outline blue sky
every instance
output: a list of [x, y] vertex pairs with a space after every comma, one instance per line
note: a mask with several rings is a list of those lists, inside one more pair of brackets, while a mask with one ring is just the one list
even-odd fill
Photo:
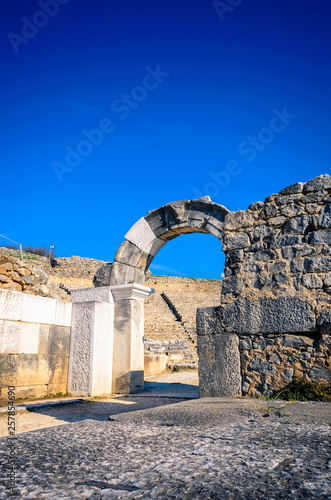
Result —
[[[174, 200], [190, 199], [209, 194], [214, 201], [234, 210], [242, 209], [296, 181], [305, 181], [323, 173], [330, 173], [330, 90], [331, 86], [329, 17], [331, 8], [325, 0], [312, 3], [305, 0], [226, 0], [222, 1], [186, 0], [112, 2], [105, 0], [2, 0], [0, 10], [2, 78], [1, 167], [1, 233], [25, 245], [55, 245], [58, 256], [77, 255], [111, 260], [129, 228], [150, 210]], [[215, 277], [223, 271], [224, 261], [220, 241], [209, 235], [186, 235], [173, 240], [162, 249], [154, 260], [154, 273], [182, 272], [187, 275]]]

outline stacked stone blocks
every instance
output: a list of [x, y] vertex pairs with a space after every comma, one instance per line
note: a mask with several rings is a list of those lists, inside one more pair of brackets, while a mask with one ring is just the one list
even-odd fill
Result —
[[209, 196], [195, 200], [185, 200], [169, 203], [162, 207], [150, 212], [136, 223], [125, 236], [127, 240], [121, 244], [115, 256], [115, 262], [104, 266], [96, 273], [94, 280], [95, 286], [105, 286], [111, 284], [118, 284], [134, 282], [143, 284], [145, 279], [145, 273], [158, 251], [170, 240], [182, 234], [198, 232], [214, 234], [218, 239], [221, 235], [225, 215], [230, 212], [224, 206], [211, 202]]
[[262, 295], [277, 296], [284, 294], [304, 297], [309, 301], [316, 301], [315, 305], [320, 310], [329, 303], [329, 297], [331, 293], [331, 178], [325, 174], [306, 183], [297, 183], [281, 191], [266, 198], [265, 202], [253, 203], [246, 211], [232, 212], [226, 216], [222, 236], [223, 250], [226, 254], [225, 275], [222, 292], [222, 303], [232, 302], [239, 296], [259, 299]]
[[67, 393], [67, 385], [71, 316], [71, 304], [48, 298], [39, 297], [9, 290], [0, 290], [0, 404], [5, 404], [8, 400], [8, 386], [15, 386], [17, 399], [38, 398], [55, 394], [60, 392]]
[[[202, 232], [214, 234], [222, 243], [226, 258], [220, 305], [214, 308], [199, 309], [197, 317], [200, 379], [201, 395], [209, 395], [260, 394], [267, 394], [271, 387], [281, 387], [295, 376], [301, 374], [308, 379], [319, 378], [326, 381], [329, 375], [328, 342], [326, 335], [330, 335], [331, 277], [331, 178], [327, 175], [322, 175], [304, 183], [300, 182], [293, 184], [266, 198], [264, 202], [253, 203], [245, 210], [231, 212], [221, 205], [215, 204], [207, 197], [192, 201], [185, 200], [171, 203], [151, 212], [137, 222], [126, 235], [127, 241], [122, 244], [116, 254], [114, 263], [100, 269], [93, 280], [96, 286], [134, 282], [143, 282], [146, 271], [157, 252], [170, 240], [182, 234], [194, 232]], [[284, 342], [288, 342], [284, 335], [300, 335], [312, 351], [303, 352], [300, 346], [292, 347], [296, 352], [287, 353]], [[243, 349], [242, 337], [258, 335], [266, 339], [266, 348], [258, 349], [259, 342], [255, 341], [250, 349]], [[285, 351], [279, 365], [271, 362], [278, 349]], [[272, 345], [270, 335], [279, 336]], [[298, 361], [303, 354], [306, 358], [305, 363]]]
[[[144, 283], [156, 290], [145, 303], [145, 353], [151, 355], [168, 354], [168, 362], [187, 363], [198, 363], [196, 325], [196, 312], [198, 307], [207, 306], [211, 307], [220, 303], [220, 299], [222, 282], [218, 280], [209, 280], [147, 275]], [[165, 294], [175, 306], [183, 320], [179, 322], [162, 298], [161, 294]]]
[[[296, 183], [266, 198], [264, 202], [253, 203], [247, 210], [229, 213], [225, 218], [224, 229], [221, 238], [226, 259], [221, 299], [221, 305], [217, 308], [198, 311], [198, 327], [200, 350], [200, 364], [206, 362], [206, 366], [201, 368], [202, 374], [208, 369], [218, 370], [217, 364], [223, 365], [227, 360], [222, 359], [221, 353], [215, 351], [213, 359], [204, 357], [207, 343], [215, 344], [211, 337], [225, 334], [239, 338], [241, 386], [236, 388], [237, 393], [252, 395], [265, 395], [282, 388], [295, 377], [311, 380], [330, 381], [331, 287], [331, 178], [326, 174], [305, 183]], [[208, 384], [203, 382], [201, 390], [204, 395], [210, 395]], [[219, 394], [224, 395], [219, 387]]]

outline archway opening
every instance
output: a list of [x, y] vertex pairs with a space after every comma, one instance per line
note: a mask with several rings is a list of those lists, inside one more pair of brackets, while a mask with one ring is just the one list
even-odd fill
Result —
[[151, 263], [149, 269], [153, 275], [174, 276], [203, 279], [222, 279], [222, 275], [225, 263], [225, 258], [220, 241], [212, 235], [200, 233], [190, 233], [173, 239], [160, 250]]
[[225, 259], [220, 241], [211, 234], [192, 233], [174, 239], [162, 248], [154, 258], [146, 275], [145, 285], [156, 290], [145, 302], [144, 336], [145, 360], [145, 387], [160, 392], [170, 392], [198, 395], [198, 361], [196, 323], [196, 310], [200, 307], [213, 307], [219, 305], [221, 301], [221, 288]]
[[[153, 276], [146, 279], [146, 272], [157, 254], [167, 243], [181, 235], [201, 233], [213, 235], [219, 241], [223, 236], [225, 219], [229, 212], [227, 208], [211, 201], [208, 196], [193, 200], [181, 200], [169, 203], [149, 212], [135, 223], [125, 235], [125, 240], [119, 247], [115, 255], [113, 263], [106, 264], [99, 269], [94, 278], [94, 285], [98, 287], [111, 286], [111, 295], [115, 297], [114, 316], [114, 331], [113, 380], [113, 389], [118, 392], [135, 392], [143, 385], [144, 369], [144, 321], [144, 308], [142, 302], [146, 300], [147, 307], [159, 295], [162, 299], [159, 304], [155, 303], [151, 314], [154, 326], [156, 315], [160, 313], [162, 303], [163, 311], [173, 314], [172, 322], [176, 322], [176, 331], [181, 328], [185, 329], [186, 340], [190, 341], [192, 349], [188, 342], [184, 350], [180, 348], [180, 338], [174, 340], [174, 349], [167, 361], [175, 361], [177, 366], [180, 360], [197, 365], [197, 351], [192, 347], [197, 345], [195, 321], [197, 307], [210, 307], [220, 304], [221, 286], [221, 279], [210, 280], [207, 273], [207, 278], [183, 277], [187, 282], [182, 290], [173, 290], [177, 295], [169, 298], [171, 276], [166, 277], [167, 285], [158, 290], [153, 282]], [[146, 298], [150, 295], [150, 287], [146, 286], [148, 279], [158, 293], [150, 301]], [[196, 300], [201, 290], [216, 302], [206, 303], [200, 298]], [[169, 356], [169, 349], [163, 349], [162, 344], [154, 354], [163, 356], [163, 352], [168, 352], [165, 356]], [[159, 332], [163, 336], [168, 329], [160, 327]], [[201, 253], [207, 255], [209, 265], [208, 252], [200, 252], [197, 261], [201, 261]], [[191, 329], [187, 317], [191, 309]], [[191, 255], [194, 245], [191, 244], [187, 254]], [[210, 290], [209, 281], [213, 281], [213, 290]], [[148, 363], [145, 363], [145, 371], [148, 375]], [[221, 269], [220, 267], [217, 278], [221, 278]], [[204, 285], [204, 291], [196, 283]], [[185, 267], [185, 274], [189, 273], [188, 267]], [[195, 287], [189, 289], [193, 282]], [[190, 303], [194, 297], [195, 304]], [[183, 314], [179, 309], [182, 305]], [[155, 261], [154, 266], [159, 264]]]

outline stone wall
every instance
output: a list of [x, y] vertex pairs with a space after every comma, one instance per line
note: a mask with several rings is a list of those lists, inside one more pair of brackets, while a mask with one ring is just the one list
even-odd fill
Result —
[[[227, 213], [221, 238], [226, 258], [220, 307], [198, 310], [198, 326], [199, 362], [201, 366], [202, 388], [203, 395], [210, 395], [207, 382], [209, 369], [217, 370], [231, 364], [229, 350], [226, 358], [216, 347], [216, 337], [224, 335], [236, 337], [239, 341], [241, 384], [240, 392], [251, 395], [264, 395], [283, 387], [295, 377], [303, 377], [309, 380], [330, 381], [331, 285], [331, 178], [326, 174], [305, 183], [296, 183], [269, 197], [263, 202], [253, 203], [247, 210]], [[237, 347], [233, 348], [233, 356], [237, 356]], [[215, 387], [213, 396], [218, 394]]]
[[232, 212], [226, 215], [224, 223], [224, 231], [221, 237], [226, 258], [222, 291], [222, 303], [231, 303], [239, 296], [259, 299], [263, 296], [277, 297], [282, 295], [303, 297], [319, 310], [331, 305], [331, 178], [326, 174], [305, 183], [296, 183], [269, 197], [263, 202], [255, 202], [245, 211]]
[[239, 346], [241, 365], [242, 389], [243, 395], [267, 395], [281, 389], [294, 378], [308, 378], [314, 381], [331, 381], [330, 361], [331, 347], [331, 338], [328, 334], [321, 337], [302, 335], [254, 335], [245, 338], [241, 337], [239, 341]]
[[47, 275], [41, 268], [36, 268], [32, 265], [27, 263], [22, 263], [19, 259], [5, 255], [0, 254], [0, 289], [29, 293], [30, 294], [39, 294], [41, 288], [47, 281]]
[[47, 273], [63, 278], [76, 278], [87, 279], [92, 281], [95, 273], [105, 262], [100, 260], [90, 258], [86, 258], [77, 256], [73, 256], [67, 257], [56, 258], [58, 266], [52, 268], [49, 263], [47, 259], [44, 261], [43, 268]]
[[70, 301], [70, 294], [72, 290], [78, 289], [89, 288], [93, 286], [93, 277], [98, 268], [104, 264], [104, 261], [76, 256], [56, 258], [58, 265], [54, 267], [51, 266], [48, 259], [42, 258], [38, 264], [48, 275], [48, 279], [47, 286], [43, 287], [44, 296], [52, 297], [67, 301]]
[[187, 293], [203, 292], [220, 295], [222, 283], [220, 280], [189, 278], [177, 276], [160, 276], [147, 273], [144, 281], [144, 285], [152, 288], [160, 293], [163, 291], [173, 291]]
[[94, 273], [106, 262], [95, 259], [91, 259], [76, 256], [56, 258], [58, 265], [54, 267], [51, 266], [48, 258], [23, 251], [24, 264], [20, 261], [20, 252], [4, 247], [0, 247], [0, 289], [5, 289], [63, 300], [70, 301], [70, 294], [72, 290], [92, 287]]
[[7, 388], [12, 385], [16, 387], [15, 392], [17, 399], [36, 398], [67, 392], [67, 386], [70, 334], [71, 316], [71, 304], [53, 299], [0, 289], [0, 405], [7, 405]]
[[[23, 252], [24, 266], [38, 267], [44, 270], [48, 275], [52, 274], [64, 278], [78, 278], [87, 279], [92, 281], [95, 272], [106, 262], [92, 258], [88, 258], [76, 256], [66, 257], [56, 257], [55, 259], [58, 264], [55, 268], [51, 266], [48, 258], [28, 252]], [[15, 250], [5, 247], [0, 247], [0, 254], [9, 257], [21, 259], [19, 250]]]

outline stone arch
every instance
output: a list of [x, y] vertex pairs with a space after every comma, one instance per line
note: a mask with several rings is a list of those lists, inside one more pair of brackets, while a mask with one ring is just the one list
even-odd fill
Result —
[[118, 248], [113, 263], [107, 263], [98, 270], [94, 278], [94, 286], [118, 285], [132, 283], [144, 284], [145, 274], [153, 259], [161, 248], [169, 241], [183, 234], [194, 233], [203, 233], [212, 234], [221, 240], [225, 217], [230, 212], [227, 208], [211, 201], [210, 196], [192, 200], [183, 200], [169, 203], [155, 210], [149, 212], [135, 223], [125, 236], [126, 240]]

